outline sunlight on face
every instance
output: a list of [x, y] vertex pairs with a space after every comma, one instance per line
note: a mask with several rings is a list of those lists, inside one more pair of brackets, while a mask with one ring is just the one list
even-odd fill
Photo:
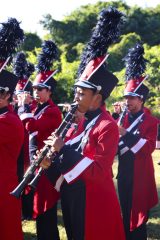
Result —
[[95, 95], [93, 91], [91, 90], [90, 89], [77, 87], [75, 93], [75, 100], [78, 105], [78, 110], [82, 113], [84, 113], [88, 111], [89, 110], [91, 110], [94, 103], [94, 97]]
[[37, 87], [33, 88], [33, 95], [36, 100], [41, 103], [48, 101], [48, 100], [50, 97], [51, 93], [48, 89], [44, 88], [37, 88], [39, 87], [35, 88]]

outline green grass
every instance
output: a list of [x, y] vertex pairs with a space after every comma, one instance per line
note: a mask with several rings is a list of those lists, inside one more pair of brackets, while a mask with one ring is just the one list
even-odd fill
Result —
[[[150, 215], [148, 223], [148, 240], [160, 240], [160, 206], [159, 204], [154, 208], [152, 209]], [[27, 240], [36, 240], [35, 223], [34, 221], [23, 221], [22, 226], [23, 224], [24, 239]], [[155, 172], [157, 187], [159, 196], [160, 198], [160, 165], [157, 164], [160, 159], [160, 150], [156, 150], [153, 154], [154, 164], [155, 168]], [[60, 208], [58, 211], [59, 227], [58, 225], [61, 240], [66, 240], [66, 236], [65, 231], [63, 226], [62, 215]], [[115, 177], [117, 173], [117, 162], [116, 159], [113, 166], [113, 171]], [[115, 187], [116, 185], [116, 180], [114, 176]]]
[[[154, 208], [153, 208], [150, 214], [150, 217], [148, 223], [148, 240], [160, 240], [160, 204], [159, 204]], [[155, 173], [157, 186], [159, 198], [160, 198], [160, 165], [157, 164], [160, 159], [160, 150], [156, 150], [153, 155], [154, 159]]]
[[[22, 224], [24, 235], [24, 240], [36, 240], [36, 234], [35, 225], [35, 221], [23, 221]], [[58, 209], [58, 219], [59, 225], [58, 225], [60, 236], [60, 237], [62, 240], [66, 240], [66, 235], [65, 230], [63, 226], [62, 213], [60, 209]]]

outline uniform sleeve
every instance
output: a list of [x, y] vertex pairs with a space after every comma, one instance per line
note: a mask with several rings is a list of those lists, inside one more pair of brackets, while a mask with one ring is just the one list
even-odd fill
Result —
[[141, 134], [141, 133], [136, 134], [129, 132], [121, 138], [119, 146], [120, 145], [122, 144], [122, 146], [120, 150], [120, 154], [122, 155], [126, 153], [127, 151], [131, 151], [134, 154], [143, 153], [141, 154], [146, 154], [146, 152], [151, 155], [155, 148], [157, 131], [157, 122], [156, 122], [153, 117], [150, 122], [145, 132], [146, 133]]
[[90, 181], [103, 182], [106, 177], [106, 173], [111, 174], [111, 168], [115, 154], [116, 154], [118, 143], [119, 138], [117, 126], [115, 123], [110, 122], [109, 124], [104, 127], [100, 128], [99, 129], [96, 140], [96, 146], [95, 153], [93, 157], [94, 158], [87, 157], [77, 152], [69, 146], [68, 145], [64, 146], [62, 150], [59, 153], [59, 164], [60, 170], [68, 183], [72, 183], [72, 182], [77, 180], [77, 179], [81, 178], [85, 181]]
[[62, 183], [64, 179], [56, 164], [56, 161], [54, 161], [48, 169], [44, 171], [44, 172], [46, 176], [50, 181], [53, 185], [54, 187], [57, 191], [58, 193], [60, 190], [60, 188]]
[[[23, 115], [21, 115], [21, 119], [24, 121], [25, 121], [25, 126], [26, 130], [31, 132], [40, 131], [45, 131], [47, 129], [51, 129], [54, 125], [55, 130], [59, 125], [61, 122], [61, 113], [58, 108], [54, 107], [55, 108], [48, 107], [45, 111], [41, 116], [41, 117], [36, 120], [33, 116], [32, 113], [23, 113]], [[24, 118], [22, 119], [22, 117], [26, 117]]]

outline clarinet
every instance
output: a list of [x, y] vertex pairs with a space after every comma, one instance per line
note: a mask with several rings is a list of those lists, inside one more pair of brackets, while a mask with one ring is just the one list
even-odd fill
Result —
[[128, 110], [128, 108], [129, 107], [125, 106], [121, 114], [120, 115], [119, 119], [117, 124], [120, 126], [122, 126], [125, 116]]
[[[37, 160], [33, 162], [27, 170], [23, 177], [22, 181], [19, 184], [10, 194], [17, 198], [21, 198], [20, 197], [23, 192], [25, 188], [30, 182], [34, 174], [34, 173], [39, 166], [42, 161], [46, 156], [49, 152], [51, 148], [51, 146], [47, 145], [45, 145], [39, 155]], [[67, 131], [70, 127], [74, 118], [74, 113], [76, 112], [78, 105], [73, 103], [72, 105], [71, 103], [71, 110], [69, 111], [64, 119], [58, 128], [55, 132], [58, 136], [61, 136], [62, 133], [65, 137], [65, 135]], [[37, 179], [38, 178], [40, 177], [43, 171], [41, 167], [40, 166], [37, 177], [35, 180], [38, 182]], [[32, 183], [33, 185], [33, 181], [32, 179]]]
[[[33, 189], [35, 189], [37, 186], [39, 180], [42, 174], [45, 170], [41, 167], [40, 167], [37, 173], [30, 183], [28, 185]], [[67, 132], [71, 125], [73, 121], [74, 117], [73, 113], [72, 116], [70, 120], [66, 125], [62, 132], [59, 136], [62, 136], [60, 137], [64, 140], [65, 137]], [[53, 160], [56, 155], [56, 153], [52, 153], [50, 159]]]

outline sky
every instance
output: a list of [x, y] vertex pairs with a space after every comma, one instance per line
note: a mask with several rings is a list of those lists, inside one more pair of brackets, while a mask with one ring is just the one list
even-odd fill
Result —
[[[29, 0], [25, 1], [21, 0], [3, 0], [5, 1], [1, 1], [0, 8], [0, 22], [2, 22], [6, 21], [10, 17], [16, 18], [17, 20], [21, 22], [21, 29], [22, 27], [25, 32], [30, 32], [37, 33], [39, 36], [44, 37], [42, 36], [46, 33], [42, 28], [42, 27], [39, 23], [39, 21], [43, 19], [43, 16], [47, 14], [51, 14], [52, 18], [58, 20], [62, 20], [64, 16], [68, 15], [74, 10], [79, 7], [83, 5], [86, 5], [90, 3], [93, 4], [99, 1], [97, 0]], [[130, 6], [137, 5], [141, 7], [156, 7], [159, 3], [160, 5], [160, 0], [125, 0], [126, 3]], [[102, 0], [100, 1], [104, 1], [106, 0]]]

